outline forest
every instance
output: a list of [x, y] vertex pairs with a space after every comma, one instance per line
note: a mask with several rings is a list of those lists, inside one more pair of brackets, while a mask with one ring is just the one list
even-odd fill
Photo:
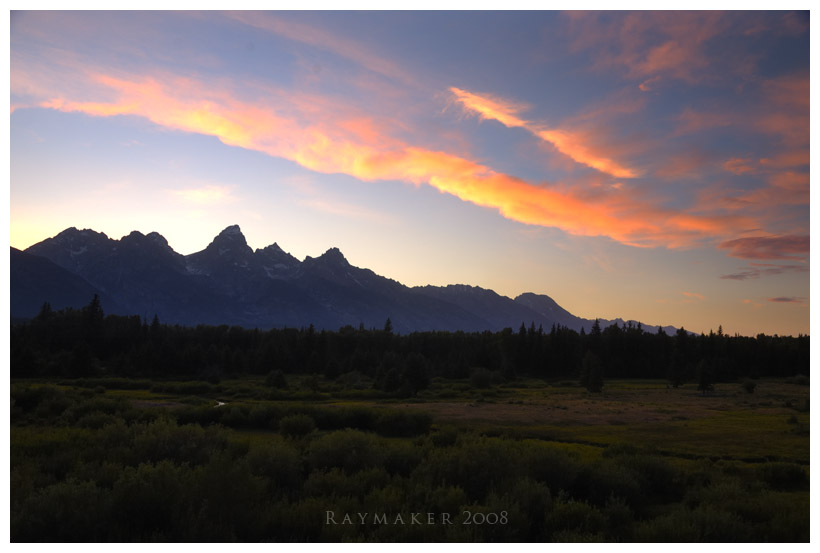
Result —
[[132, 541], [389, 541], [803, 542], [809, 540], [809, 336], [727, 336], [720, 330], [707, 334], [647, 332], [633, 325], [575, 330], [526, 326], [494, 333], [393, 332], [389, 318], [382, 329], [346, 327], [332, 333], [309, 328], [261, 330], [222, 326], [178, 327], [139, 317], [106, 316], [96, 297], [84, 309], [52, 311], [47, 303], [36, 318], [11, 325], [11, 541], [119, 542]]
[[556, 327], [546, 330], [522, 322], [520, 329], [481, 333], [419, 332], [403, 335], [394, 334], [388, 317], [382, 330], [346, 327], [335, 332], [317, 331], [313, 328], [260, 330], [223, 326], [180, 327], [161, 324], [156, 315], [150, 323], [138, 316], [105, 316], [97, 296], [84, 309], [52, 311], [46, 303], [36, 318], [24, 324], [13, 325], [11, 332], [11, 377], [61, 376], [72, 377], [111, 375], [130, 377], [177, 377], [212, 380], [239, 374], [304, 373], [334, 378], [355, 371], [375, 379], [377, 388], [389, 393], [412, 395], [426, 387], [432, 377], [465, 378], [477, 367], [508, 380], [520, 376], [540, 378], [570, 378], [591, 369], [608, 378], [667, 378], [673, 386], [690, 381], [730, 382], [742, 377], [786, 377], [809, 373], [809, 336], [726, 336], [718, 326], [718, 332], [696, 335], [681, 328], [671, 337], [661, 330], [654, 334], [644, 332], [640, 326], [614, 324], [602, 330], [596, 322], [588, 332]]

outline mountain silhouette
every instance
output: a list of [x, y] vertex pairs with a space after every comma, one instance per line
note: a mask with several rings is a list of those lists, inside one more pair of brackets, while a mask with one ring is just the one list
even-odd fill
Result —
[[[549, 331], [552, 325], [589, 330], [594, 322], [571, 314], [546, 295], [525, 293], [513, 299], [479, 287], [464, 285], [408, 287], [365, 268], [353, 267], [338, 248], [331, 248], [319, 257], [306, 257], [302, 262], [275, 244], [253, 251], [238, 225], [231, 225], [218, 234], [204, 250], [185, 256], [174, 251], [160, 234], [133, 232], [117, 241], [90, 229], [79, 230], [73, 227], [21, 251], [11, 248], [11, 317], [31, 318], [46, 301], [54, 308], [81, 307], [97, 292], [107, 313], [159, 317], [162, 322], [192, 326], [197, 324], [236, 325], [252, 328], [303, 327], [336, 330], [347, 325], [381, 328], [389, 317], [395, 331], [493, 331], [533, 324]], [[653, 333], [658, 328], [644, 325], [644, 329]], [[603, 328], [614, 321], [599, 321]]]

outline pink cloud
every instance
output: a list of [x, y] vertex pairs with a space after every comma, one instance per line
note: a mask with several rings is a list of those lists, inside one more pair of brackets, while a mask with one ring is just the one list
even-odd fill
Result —
[[731, 158], [723, 164], [724, 169], [737, 175], [756, 172], [756, 169], [751, 159], [747, 158]]
[[645, 79], [663, 76], [695, 83], [707, 76], [712, 64], [705, 48], [710, 40], [724, 32], [729, 24], [720, 12], [655, 12], [622, 13], [570, 12], [568, 31], [571, 37], [572, 50], [590, 52], [595, 70], [622, 70], [627, 77]]
[[657, 76], [646, 80], [639, 84], [638, 88], [644, 92], [648, 92], [654, 89], [658, 82], [662, 81], [662, 77]]
[[[418, 185], [429, 184], [439, 190], [484, 207], [496, 209], [505, 217], [527, 224], [560, 228], [572, 234], [592, 236], [607, 236], [622, 243], [638, 246], [686, 247], [733, 233], [734, 229], [748, 227], [752, 222], [737, 216], [702, 216], [665, 208], [647, 201], [631, 190], [608, 187], [604, 190], [581, 189], [560, 184], [533, 184], [461, 156], [408, 143], [389, 134], [387, 128], [355, 110], [326, 100], [306, 101], [302, 95], [270, 90], [264, 104], [241, 99], [227, 88], [189, 78], [162, 75], [124, 78], [97, 73], [88, 84], [105, 90], [111, 101], [80, 101], [56, 96], [43, 102], [42, 106], [63, 111], [77, 111], [96, 116], [139, 115], [167, 128], [215, 136], [226, 144], [259, 151], [294, 161], [316, 172], [347, 174], [365, 180], [400, 180]], [[508, 110], [502, 117], [515, 117], [515, 112]]]
[[730, 250], [729, 256], [747, 259], [782, 259], [786, 260], [793, 259], [805, 259], [809, 252], [810, 236], [783, 235], [785, 236], [761, 236], [742, 238], [725, 241], [719, 244], [719, 248]]
[[593, 146], [590, 138], [582, 132], [563, 129], [551, 128], [527, 121], [519, 117], [519, 113], [525, 109], [523, 105], [486, 95], [475, 94], [452, 86], [451, 91], [457, 100], [467, 109], [478, 114], [481, 118], [495, 120], [509, 127], [519, 127], [525, 129], [554, 147], [560, 152], [577, 162], [618, 178], [633, 178], [640, 175], [636, 170], [625, 166], [612, 159], [600, 149]]

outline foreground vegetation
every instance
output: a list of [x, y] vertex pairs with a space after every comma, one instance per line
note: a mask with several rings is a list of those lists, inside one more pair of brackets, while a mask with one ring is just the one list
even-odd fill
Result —
[[[739, 387], [718, 390], [713, 398], [705, 398], [692, 387], [679, 392], [684, 403], [717, 402], [689, 420], [691, 433], [673, 431], [652, 447], [643, 446], [654, 422], [641, 422], [634, 412], [614, 414], [605, 440], [602, 425], [583, 424], [589, 401], [619, 403], [618, 393], [596, 397], [581, 389], [519, 381], [528, 388], [473, 388], [468, 381], [437, 381], [432, 388], [462, 392], [445, 402], [422, 398], [413, 403], [345, 398], [345, 387], [322, 379], [316, 393], [308, 376], [293, 379], [286, 393], [274, 391], [261, 380], [248, 378], [219, 383], [90, 379], [66, 381], [13, 381], [12, 389], [11, 476], [11, 528], [13, 541], [328, 541], [351, 540], [416, 541], [434, 540], [579, 541], [809, 541], [808, 416], [800, 403], [807, 395], [807, 387], [785, 382], [761, 381], [757, 405], [746, 405], [743, 420], [722, 409], [733, 402], [739, 410], [749, 398]], [[498, 419], [481, 412], [486, 408], [522, 413], [541, 407], [553, 422], [533, 424], [511, 413]], [[386, 513], [391, 523], [343, 524], [345, 513]], [[654, 383], [616, 382], [630, 404]], [[411, 513], [443, 515], [447, 513], [454, 524], [411, 524]], [[714, 445], [700, 453], [688, 446], [706, 429]], [[482, 524], [461, 524], [479, 513]], [[768, 423], [768, 440], [757, 439]], [[530, 404], [507, 403], [524, 396]], [[328, 524], [328, 510], [339, 524]], [[642, 413], [648, 417], [655, 410], [649, 405]], [[796, 441], [805, 447], [782, 447]]]
[[[93, 304], [84, 310], [53, 313], [47, 310], [35, 321], [12, 328], [11, 437], [11, 540], [16, 541], [755, 541], [802, 542], [809, 541], [809, 388], [802, 338], [647, 335], [636, 328], [582, 335], [565, 329], [470, 335], [437, 333], [396, 337], [387, 329], [321, 333], [308, 329], [265, 333], [224, 327], [189, 329], [144, 324], [139, 318], [105, 317]], [[638, 378], [618, 363], [649, 353], [616, 353], [619, 339], [670, 349], [661, 373]], [[754, 375], [736, 360], [750, 343], [761, 358], [785, 358]], [[166, 354], [180, 364], [176, 369], [159, 360]], [[565, 364], [555, 361], [570, 342]]]

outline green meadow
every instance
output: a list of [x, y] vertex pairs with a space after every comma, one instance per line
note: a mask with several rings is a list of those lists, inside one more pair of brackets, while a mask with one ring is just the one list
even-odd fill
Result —
[[600, 393], [592, 393], [570, 380], [517, 379], [495, 384], [437, 377], [413, 398], [396, 398], [377, 392], [367, 377], [343, 378], [288, 374], [284, 385], [272, 386], [268, 379], [248, 375], [214, 382], [141, 378], [13, 379], [11, 385], [11, 535], [13, 541], [765, 541], [809, 541], [809, 387], [792, 379], [759, 379], [751, 394], [738, 383], [720, 383], [709, 391], [698, 391], [694, 384], [671, 388], [663, 379], [608, 380]]

